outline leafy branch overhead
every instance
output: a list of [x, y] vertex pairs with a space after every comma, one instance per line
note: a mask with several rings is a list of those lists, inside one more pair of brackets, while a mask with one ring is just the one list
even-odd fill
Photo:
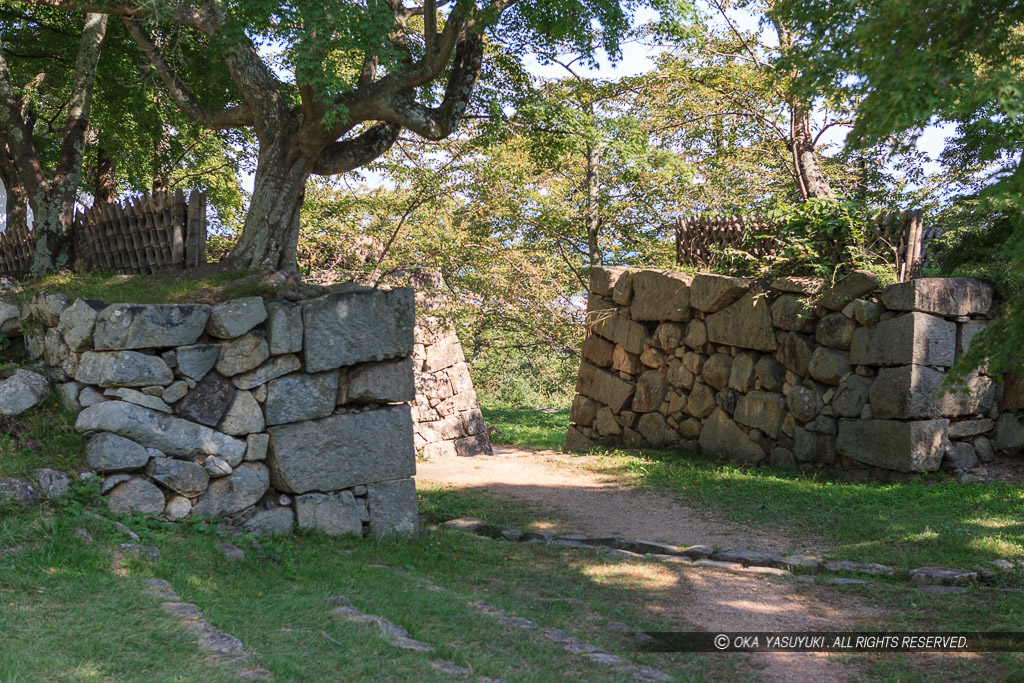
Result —
[[[409, 6], [395, 0], [361, 3], [281, 2], [94, 3], [65, 0], [38, 0], [31, 4], [67, 11], [118, 15], [179, 108], [200, 126], [212, 129], [252, 128], [259, 145], [254, 191], [243, 231], [232, 257], [241, 266], [294, 272], [300, 208], [306, 180], [312, 175], [336, 175], [364, 166], [392, 146], [403, 128], [427, 140], [441, 140], [453, 132], [465, 114], [481, 73], [488, 30], [500, 30], [504, 38], [529, 39], [552, 45], [566, 43], [594, 50], [589, 37], [593, 24], [602, 27], [600, 46], [616, 55], [633, 3], [604, 0], [560, 0], [556, 2], [497, 0], [481, 4], [466, 0]], [[202, 47], [192, 59], [202, 59], [212, 70], [225, 69], [232, 80], [227, 104], [213, 105], [200, 85], [182, 77], [189, 64], [182, 63], [180, 45]]]

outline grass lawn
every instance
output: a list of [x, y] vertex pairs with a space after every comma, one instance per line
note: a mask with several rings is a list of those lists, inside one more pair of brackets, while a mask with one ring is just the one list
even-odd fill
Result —
[[[763, 528], [777, 526], [796, 538], [821, 539], [828, 547], [828, 558], [887, 563], [906, 569], [932, 564], [964, 568], [987, 565], [995, 559], [1024, 560], [1024, 487], [1006, 484], [963, 484], [940, 476], [927, 481], [900, 484], [850, 483], [765, 468], [746, 468], [704, 460], [698, 456], [658, 451], [638, 452], [608, 451], [592, 467], [618, 475], [635, 484], [673, 492], [687, 505], [705, 509], [740, 524], [755, 523]], [[485, 410], [485, 419], [496, 427], [503, 442], [529, 447], [550, 447], [564, 438], [568, 417], [565, 413], [544, 413], [529, 409]]]
[[[512, 544], [444, 530], [427, 532], [412, 542], [303, 535], [262, 540], [262, 552], [242, 540], [232, 541], [247, 552], [242, 564], [229, 564], [216, 547], [227, 539], [209, 527], [164, 525], [139, 519], [125, 520], [147, 543], [161, 549], [157, 563], [130, 558], [117, 573], [110, 550], [124, 540], [107, 520], [83, 516], [74, 501], [58, 507], [9, 512], [0, 519], [0, 631], [0, 679], [6, 683], [46, 680], [106, 681], [237, 680], [237, 670], [211, 667], [197, 651], [194, 639], [142, 589], [145, 578], [168, 579], [184, 601], [195, 603], [214, 626], [240, 638], [251, 655], [250, 666], [268, 667], [278, 681], [377, 680], [451, 680], [431, 665], [439, 658], [473, 670], [474, 675], [517, 681], [585, 680], [626, 681], [631, 672], [594, 663], [548, 642], [540, 632], [507, 628], [468, 604], [482, 599], [545, 627], [560, 628], [627, 660], [672, 673], [678, 680], [738, 678], [739, 662], [690, 655], [639, 653], [629, 635], [607, 627], [610, 622], [624, 622], [644, 631], [670, 627], [655, 610], [658, 593], [596, 569], [615, 562], [594, 553], [572, 553], [556, 547]], [[373, 625], [332, 619], [326, 597], [345, 595], [363, 612], [385, 617], [437, 649], [433, 654], [400, 651], [389, 644]], [[423, 505], [429, 516], [440, 519], [472, 502], [464, 500], [441, 502]], [[87, 528], [96, 541], [80, 539], [77, 528]], [[424, 589], [428, 582], [451, 591], [442, 593]], [[551, 598], [574, 598], [587, 603], [550, 602]], [[528, 510], [515, 512], [526, 523]]]
[[505, 444], [540, 449], [561, 450], [569, 423], [569, 411], [561, 409], [541, 409], [522, 407], [498, 406], [482, 406], [482, 411], [487, 423], [496, 427], [498, 431], [491, 438], [493, 444]]

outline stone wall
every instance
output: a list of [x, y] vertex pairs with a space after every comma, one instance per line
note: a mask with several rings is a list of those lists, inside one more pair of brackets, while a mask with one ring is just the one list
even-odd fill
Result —
[[988, 321], [994, 291], [988, 283], [971, 279], [918, 279], [881, 288], [874, 274], [858, 270], [827, 289], [816, 279], [786, 278], [768, 282], [705, 274], [692, 276], [668, 271], [595, 268], [587, 310], [589, 322], [565, 449], [584, 450], [599, 446], [678, 448], [741, 461], [812, 472], [830, 470], [854, 479], [896, 480], [912, 474], [945, 468], [962, 473], [995, 457], [995, 451], [1017, 452], [1024, 448], [1024, 427], [1007, 411], [1024, 407], [1024, 391], [976, 372], [968, 379], [965, 393], [941, 393], [944, 374]]
[[65, 404], [78, 413], [76, 429], [91, 436], [86, 451], [87, 466], [103, 475], [102, 489], [112, 510], [182, 518], [190, 515], [219, 516], [258, 532], [288, 533], [295, 526], [333, 533], [409, 534], [416, 530], [415, 461], [410, 403], [414, 397], [413, 368], [414, 299], [411, 289], [385, 291], [351, 286], [335, 293], [296, 303], [251, 297], [215, 304], [109, 305], [53, 293], [39, 294], [27, 305], [0, 305], [0, 330], [9, 335], [22, 333], [29, 355], [44, 360]]
[[412, 411], [415, 447], [421, 457], [428, 458], [447, 456], [473, 456], [483, 454], [493, 454], [488, 434], [460, 341], [455, 331], [440, 318], [420, 315], [417, 319], [413, 352], [416, 394]]

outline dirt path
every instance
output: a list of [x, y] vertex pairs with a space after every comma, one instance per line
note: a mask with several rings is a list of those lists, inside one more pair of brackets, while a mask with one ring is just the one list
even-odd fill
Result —
[[[777, 551], [814, 549], [776, 529], [737, 528], [708, 512], [683, 505], [671, 496], [632, 488], [610, 476], [586, 470], [587, 457], [507, 447], [495, 447], [495, 457], [451, 458], [418, 463], [417, 480], [475, 489], [496, 497], [508, 498], [551, 511], [573, 527], [565, 530], [594, 535], [612, 535], [684, 545], [698, 544]], [[658, 573], [664, 599], [658, 605], [659, 614], [677, 623], [682, 630], [697, 628], [710, 631], [824, 631], [877, 628], [885, 614], [840, 590], [767, 576], [734, 573], [672, 563], [641, 565], [609, 565], [607, 571], [646, 573]], [[861, 661], [821, 654], [710, 655], [746, 657], [752, 672], [770, 681], [848, 681], [863, 672]]]
[[821, 552], [820, 543], [802, 544], [778, 529], [761, 529], [743, 526], [717, 518], [712, 511], [700, 510], [681, 504], [675, 497], [627, 486], [613, 476], [594, 472], [585, 468], [596, 457], [568, 455], [553, 451], [537, 451], [496, 445], [493, 457], [435, 459], [417, 464], [417, 479], [448, 484], [463, 488], [474, 488], [551, 510], [573, 524], [573, 529], [563, 530], [595, 535], [615, 535], [631, 538], [671, 543], [684, 546], [699, 544], [722, 547], [744, 547], [753, 549], [788, 552]]

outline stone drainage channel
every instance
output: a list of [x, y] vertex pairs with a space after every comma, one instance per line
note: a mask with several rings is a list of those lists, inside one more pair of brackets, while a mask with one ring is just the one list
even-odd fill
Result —
[[[476, 518], [464, 517], [444, 522], [445, 528], [499, 540], [527, 543], [543, 543], [593, 551], [598, 550], [624, 558], [651, 558], [664, 561], [691, 563], [698, 566], [750, 573], [780, 575], [800, 574], [796, 580], [813, 581], [813, 574], [832, 574], [847, 573], [875, 576], [899, 577], [904, 574], [892, 566], [852, 561], [825, 561], [821, 558], [807, 555], [789, 555], [739, 548], [714, 549], [703, 544], [682, 548], [665, 543], [610, 537], [591, 538], [581, 534], [560, 535], [549, 531], [522, 531], [515, 529], [505, 529]], [[929, 592], [964, 592], [972, 585], [995, 578], [1000, 573], [1006, 577], [1017, 569], [1024, 570], [1024, 560], [1017, 566], [1007, 560], [997, 560], [993, 562], [995, 570], [971, 571], [932, 566], [919, 567], [906, 573], [907, 577], [922, 590]], [[830, 575], [825, 582], [842, 585], [858, 585], [871, 584], [869, 580]]]

